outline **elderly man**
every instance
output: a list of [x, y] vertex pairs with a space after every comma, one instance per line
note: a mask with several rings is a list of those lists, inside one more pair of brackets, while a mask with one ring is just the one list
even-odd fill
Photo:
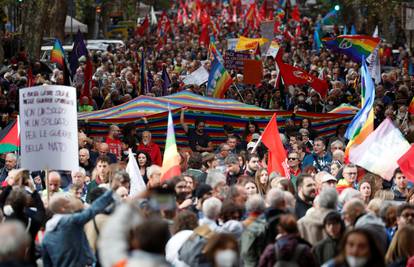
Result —
[[93, 266], [96, 261], [96, 259], [88, 243], [83, 226], [90, 220], [95, 217], [98, 213], [103, 212], [106, 207], [113, 202], [112, 189], [97, 199], [89, 208], [84, 209], [82, 202], [78, 199], [65, 193], [60, 193], [55, 195], [51, 198], [49, 208], [53, 212], [54, 216], [47, 222], [46, 226], [45, 235], [42, 243], [43, 259], [43, 263], [45, 267], [52, 266]]
[[199, 225], [208, 225], [211, 231], [216, 231], [218, 228], [217, 221], [219, 218], [222, 206], [222, 202], [217, 198], [213, 197], [210, 197], [203, 202], [202, 207], [202, 211], [204, 216], [203, 218], [199, 220]]
[[60, 188], [61, 184], [61, 175], [56, 171], [50, 171], [48, 175], [48, 188], [42, 191], [42, 198], [46, 198], [53, 196], [55, 193], [62, 192], [64, 191]]
[[286, 214], [286, 204], [284, 191], [277, 188], [273, 188], [267, 192], [266, 197], [266, 203], [268, 207], [265, 212], [265, 214], [267, 225], [266, 236], [267, 244], [274, 243], [276, 237], [278, 233], [277, 226], [279, 224], [279, 220], [281, 215]]
[[1, 183], [7, 178], [9, 171], [16, 168], [17, 162], [17, 157], [16, 155], [12, 153], [8, 153], [6, 156], [5, 162], [5, 166], [0, 170], [0, 183]]
[[109, 146], [107, 143], [100, 143], [97, 145], [98, 153], [93, 153], [93, 155], [91, 155], [92, 160], [90, 161], [94, 162], [95, 167], [96, 166], [97, 160], [97, 158], [101, 156], [105, 156], [109, 158], [109, 164], [117, 163], [117, 159], [115, 155], [112, 153], [110, 153]]
[[83, 168], [85, 170], [86, 174], [86, 175], [90, 177], [92, 173], [94, 167], [90, 159], [90, 154], [88, 149], [84, 148], [83, 148], [79, 150], [79, 166]]
[[151, 159], [151, 162], [159, 166], [162, 166], [162, 157], [161, 152], [159, 147], [156, 143], [152, 142], [152, 136], [150, 131], [143, 131], [142, 134], [142, 139], [141, 143], [137, 146], [138, 151], [143, 151], [149, 154]]

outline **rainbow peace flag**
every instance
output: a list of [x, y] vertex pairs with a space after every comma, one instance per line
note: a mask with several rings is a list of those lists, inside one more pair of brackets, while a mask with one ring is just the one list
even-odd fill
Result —
[[362, 62], [362, 57], [367, 58], [374, 50], [378, 45], [380, 41], [380, 38], [370, 36], [362, 35], [341, 35], [335, 38], [323, 38], [322, 40], [327, 48], [332, 50], [336, 52], [342, 53], [346, 55], [356, 62]]
[[364, 57], [362, 57], [361, 78], [361, 88], [362, 106], [361, 110], [357, 113], [348, 127], [346, 131], [345, 136], [349, 141], [346, 148], [345, 153], [345, 159], [349, 159], [349, 153], [352, 146], [361, 144], [374, 130], [374, 112], [373, 107], [375, 96], [375, 87], [367, 66]]
[[217, 48], [215, 44], [215, 40], [214, 36], [210, 36], [209, 53], [215, 57], [213, 58], [219, 58], [217, 59], [221, 62], [224, 62], [224, 60], [220, 52]]
[[52, 63], [56, 63], [58, 66], [63, 67], [65, 63], [64, 55], [64, 51], [60, 41], [57, 39], [55, 39], [55, 42], [52, 51], [51, 50], [50, 60]]
[[176, 142], [174, 129], [174, 125], [170, 109], [168, 113], [167, 135], [164, 154], [163, 158], [163, 162], [161, 170], [161, 183], [181, 174], [180, 164], [181, 158], [178, 152]]
[[224, 96], [226, 92], [233, 82], [233, 81], [230, 75], [226, 70], [220, 61], [219, 61], [216, 57], [212, 63], [211, 68], [209, 75], [207, 87], [207, 91], [209, 95], [211, 95], [216, 98], [224, 98]]

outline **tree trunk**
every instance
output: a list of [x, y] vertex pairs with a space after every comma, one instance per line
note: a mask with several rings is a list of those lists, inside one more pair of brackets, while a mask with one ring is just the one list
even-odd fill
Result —
[[22, 21], [23, 39], [24, 43], [27, 47], [28, 54], [31, 59], [39, 59], [40, 55], [40, 50], [45, 30], [50, 27], [49, 20], [50, 15], [49, 9], [51, 5], [53, 0], [39, 0], [35, 1], [28, 1], [27, 7], [23, 11]]
[[[65, 24], [68, 8], [67, 1], [65, 0], [54, 0], [54, 4], [52, 9], [51, 12], [50, 17], [54, 19], [53, 23], [49, 24], [51, 25], [50, 30], [50, 35], [51, 37], [55, 37], [64, 42], [65, 38]], [[78, 30], [74, 29], [74, 33], [78, 32], [76, 31]]]

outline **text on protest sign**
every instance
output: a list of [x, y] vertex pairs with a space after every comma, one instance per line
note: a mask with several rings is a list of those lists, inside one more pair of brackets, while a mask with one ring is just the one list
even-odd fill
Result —
[[77, 115], [76, 88], [64, 86], [38, 86], [19, 90], [20, 114], [21, 158], [22, 167], [31, 170], [40, 170], [46, 168], [60, 170], [74, 170], [78, 169], [78, 150]]
[[224, 56], [224, 65], [227, 70], [235, 70], [239, 72], [243, 72], [244, 66], [244, 60], [247, 59], [251, 59], [251, 55], [247, 53], [239, 52], [238, 52], [227, 50]]

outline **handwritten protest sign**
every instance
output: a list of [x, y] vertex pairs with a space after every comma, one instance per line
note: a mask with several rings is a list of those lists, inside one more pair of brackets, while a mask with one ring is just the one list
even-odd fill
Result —
[[21, 147], [21, 166], [30, 170], [52, 169], [61, 170], [74, 170], [78, 169], [78, 142], [76, 89], [72, 87], [62, 86], [37, 86], [19, 90]]
[[244, 67], [244, 60], [247, 59], [251, 59], [251, 55], [247, 53], [239, 52], [238, 52], [227, 50], [224, 56], [224, 61], [225, 61], [224, 65], [227, 70], [235, 70], [241, 72], [243, 71]]

